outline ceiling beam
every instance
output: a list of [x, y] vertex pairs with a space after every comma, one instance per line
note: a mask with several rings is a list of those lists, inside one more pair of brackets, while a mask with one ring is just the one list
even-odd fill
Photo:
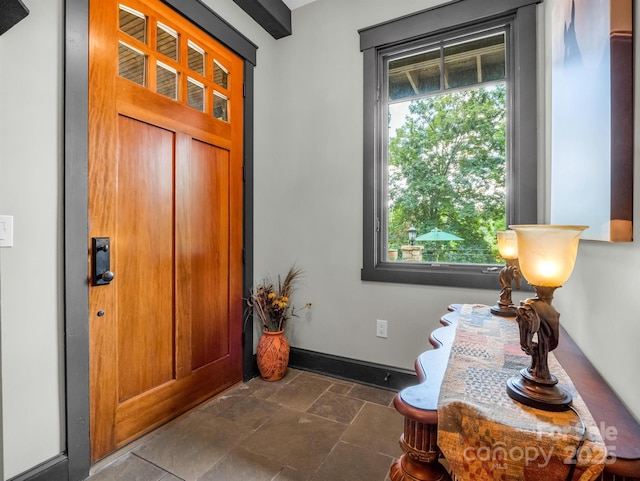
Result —
[[25, 5], [23, 4], [21, 0], [0, 0], [0, 36], [17, 23], [23, 19], [28, 15], [29, 11]]
[[233, 0], [237, 4], [270, 34], [276, 39], [291, 35], [292, 34], [291, 21], [291, 10], [286, 6], [282, 0]]

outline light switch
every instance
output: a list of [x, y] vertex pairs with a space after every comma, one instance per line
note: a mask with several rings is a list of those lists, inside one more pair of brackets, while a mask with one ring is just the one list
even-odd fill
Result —
[[0, 215], [0, 247], [13, 247], [13, 216]]

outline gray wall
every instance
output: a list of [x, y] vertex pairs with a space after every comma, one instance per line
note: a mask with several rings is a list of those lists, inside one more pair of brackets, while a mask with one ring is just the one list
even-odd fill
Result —
[[[498, 292], [447, 288], [360, 282], [362, 248], [362, 58], [358, 46], [358, 29], [437, 4], [440, 0], [320, 0], [293, 11], [294, 36], [275, 41], [230, 0], [204, 0], [213, 9], [259, 46], [255, 80], [255, 278], [286, 271], [293, 261], [305, 270], [305, 279], [293, 302], [299, 306], [311, 301], [313, 310], [292, 321], [289, 334], [293, 346], [410, 369], [416, 356], [428, 346], [427, 337], [450, 302], [495, 303]], [[61, 258], [62, 110], [62, 0], [24, 0], [32, 14], [0, 38], [0, 213], [15, 215], [15, 248], [0, 250], [0, 320], [2, 327], [2, 373], [5, 480], [59, 453], [64, 447], [62, 369], [62, 294], [59, 276]], [[625, 245], [582, 242], [574, 275], [555, 297], [565, 325], [638, 418], [640, 415], [640, 386], [631, 382], [631, 367], [640, 365], [640, 322], [636, 321], [639, 304], [637, 273], [640, 267], [640, 248], [637, 243]], [[375, 338], [375, 319], [389, 320], [389, 339]], [[545, 119], [545, 75], [541, 75], [541, 113]], [[544, 134], [548, 129], [543, 120], [540, 134], [541, 152], [548, 150]], [[546, 194], [541, 191], [541, 211], [549, 210]], [[545, 41], [541, 41], [541, 66], [545, 61]], [[517, 293], [514, 299], [523, 299], [528, 293]]]
[[0, 37], [0, 209], [0, 213], [14, 216], [14, 247], [0, 249], [0, 289], [2, 341], [2, 408], [4, 444], [4, 476], [8, 478], [59, 453], [64, 445], [62, 432], [64, 403], [62, 381], [62, 284], [61, 280], [62, 252], [61, 230], [62, 220], [62, 139], [61, 135], [62, 103], [62, 0], [26, 0], [31, 14]]
[[[363, 282], [359, 279], [362, 261], [362, 55], [359, 49], [358, 29], [435, 5], [440, 1], [410, 0], [395, 3], [384, 0], [320, 0], [293, 11], [293, 36], [278, 41], [277, 76], [272, 85], [270, 110], [256, 114], [273, 126], [265, 143], [257, 137], [255, 164], [255, 277], [283, 272], [295, 261], [306, 273], [304, 284], [295, 297], [296, 305], [312, 302], [312, 309], [290, 324], [289, 336], [294, 346], [312, 350], [412, 369], [414, 358], [428, 346], [427, 337], [448, 305], [455, 302], [496, 302], [497, 292]], [[376, 319], [388, 320], [388, 339], [376, 338]]]
[[[256, 150], [255, 261], [256, 280], [266, 272], [284, 272], [293, 260], [306, 271], [305, 283], [293, 300], [300, 306], [312, 301], [314, 310], [291, 323], [290, 337], [293, 346], [412, 369], [414, 357], [427, 347], [427, 337], [450, 302], [494, 304], [499, 290], [493, 291], [370, 283], [359, 281], [362, 251], [362, 60], [358, 47], [357, 29], [434, 5], [440, 1], [320, 0], [293, 11], [293, 36], [278, 41], [278, 76], [272, 84], [270, 111], [258, 113], [257, 133], [271, 121], [268, 139], [257, 138]], [[625, 244], [582, 242], [574, 275], [556, 294], [556, 301], [564, 325], [635, 414], [640, 418], [640, 385], [630, 382], [632, 367], [640, 365], [639, 281], [640, 251], [639, 243]], [[553, 0], [547, 0], [539, 9], [540, 29], [540, 155], [548, 159], [548, 139], [549, 55], [550, 43], [546, 20]], [[540, 182], [540, 222], [548, 222], [548, 169], [542, 168]], [[389, 320], [388, 340], [375, 337], [375, 319]], [[517, 293], [514, 300], [525, 298], [530, 293]]]

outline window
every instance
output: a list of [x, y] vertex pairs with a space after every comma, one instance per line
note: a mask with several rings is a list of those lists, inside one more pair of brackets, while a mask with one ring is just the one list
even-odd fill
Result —
[[[380, 218], [385, 219], [387, 261], [396, 260], [398, 253], [402, 262], [495, 264], [497, 254], [496, 230], [506, 228], [506, 170], [507, 148], [506, 128], [508, 88], [506, 62], [509, 33], [507, 24], [453, 38], [449, 35], [444, 39], [420, 44], [410, 51], [394, 48], [382, 54], [383, 89], [380, 102], [384, 117], [388, 118], [388, 130], [383, 133], [383, 170], [388, 179], [382, 189], [385, 209]], [[417, 241], [398, 252], [400, 246], [409, 244], [407, 230], [416, 227]]]
[[[368, 280], [496, 289], [499, 284], [497, 278], [499, 259], [495, 232], [513, 223], [537, 223], [537, 161], [536, 0], [497, 0], [489, 4], [482, 0], [461, 0], [359, 31], [364, 59], [364, 227], [362, 280]], [[409, 230], [415, 230], [416, 241], [409, 241]]]

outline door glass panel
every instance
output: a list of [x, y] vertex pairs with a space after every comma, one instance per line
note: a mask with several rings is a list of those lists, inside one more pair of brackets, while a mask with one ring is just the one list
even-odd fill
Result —
[[146, 56], [140, 51], [121, 42], [119, 42], [119, 51], [118, 55], [119, 59], [119, 75], [140, 85], [144, 86], [146, 83]]
[[119, 27], [121, 31], [129, 35], [142, 43], [146, 43], [147, 33], [147, 24], [145, 15], [132, 9], [122, 5], [120, 5], [119, 14]]
[[158, 52], [174, 60], [178, 61], [178, 35], [176, 31], [158, 22], [157, 27], [157, 46], [156, 48]]
[[188, 78], [187, 88], [188, 102], [189, 106], [200, 111], [204, 111], [204, 102], [205, 88], [203, 84], [191, 78]]
[[224, 67], [214, 60], [214, 64], [213, 69], [214, 77], [213, 79], [216, 84], [224, 88], [228, 88], [228, 71]]
[[200, 75], [204, 76], [204, 57], [205, 55], [204, 50], [192, 42], [190, 40], [188, 43], [188, 66], [191, 70]]
[[176, 70], [158, 61], [157, 66], [157, 93], [168, 97], [177, 101], [177, 96], [178, 74]]
[[214, 92], [214, 107], [213, 111], [215, 119], [216, 118], [224, 121], [228, 121], [228, 98], [218, 92]]

